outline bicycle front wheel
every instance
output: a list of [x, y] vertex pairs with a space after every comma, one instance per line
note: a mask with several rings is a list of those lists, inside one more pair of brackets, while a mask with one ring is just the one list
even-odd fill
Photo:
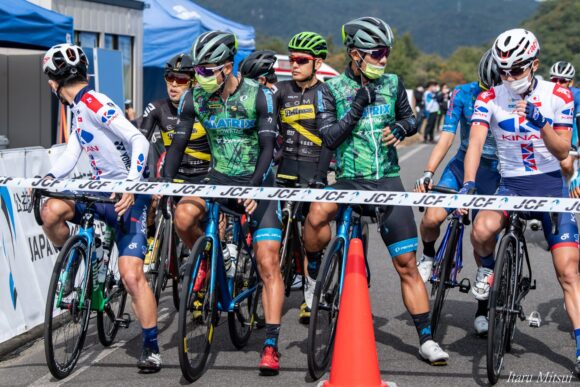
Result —
[[309, 375], [316, 381], [325, 373], [329, 366], [332, 352], [339, 309], [341, 267], [344, 253], [344, 238], [334, 238], [327, 248], [322, 263], [322, 269], [319, 273], [314, 291], [307, 343], [307, 355]]
[[[247, 343], [251, 335], [255, 321], [255, 315], [257, 306], [260, 287], [258, 286], [255, 290], [244, 299], [239, 301], [236, 310], [228, 313], [228, 324], [230, 335], [232, 342], [237, 349], [242, 349]], [[236, 270], [233, 281], [233, 298], [237, 296], [258, 284], [258, 279], [255, 267], [249, 254], [244, 254], [239, 250], [238, 259], [236, 265]]]
[[85, 238], [77, 235], [67, 240], [58, 256], [50, 281], [45, 312], [44, 338], [45, 344], [45, 355], [48, 367], [52, 375], [59, 379], [65, 378], [72, 372], [78, 360], [83, 347], [88, 328], [91, 306], [92, 275], [88, 257], [88, 246]]
[[512, 316], [510, 312], [512, 305], [512, 297], [511, 292], [513, 275], [512, 270], [516, 254], [516, 240], [512, 237], [508, 236], [504, 236], [501, 241], [494, 269], [494, 279], [490, 294], [489, 305], [489, 327], [487, 343], [487, 373], [489, 381], [492, 385], [497, 384], [502, 367], [508, 339], [510, 340], [510, 328]]
[[441, 315], [447, 292], [449, 288], [449, 283], [450, 275], [456, 253], [458, 232], [458, 222], [455, 220], [451, 226], [450, 236], [445, 247], [443, 258], [439, 261], [436, 271], [438, 279], [433, 285], [436, 295], [432, 310], [431, 323], [432, 335], [435, 340], [438, 329], [437, 329], [441, 319]]
[[212, 243], [210, 238], [200, 237], [193, 247], [192, 251], [185, 268], [178, 324], [178, 341], [179, 361], [184, 378], [191, 382], [195, 381], [202, 375], [209, 353], [215, 327], [217, 323], [218, 312], [217, 307], [217, 289], [210, 288], [211, 269]]
[[160, 216], [153, 243], [147, 266], [146, 276], [150, 287], [154, 294], [156, 302], [158, 305], [162, 289], [163, 284], [165, 280], [165, 270], [166, 264], [165, 249], [166, 251], [165, 242], [165, 230], [168, 225], [167, 220], [162, 216]]
[[104, 284], [103, 292], [103, 296], [108, 300], [104, 306], [104, 310], [97, 313], [97, 327], [99, 340], [103, 346], [110, 346], [113, 342], [120, 326], [124, 318], [124, 312], [126, 304], [127, 292], [121, 279], [118, 267], [118, 254], [114, 257], [110, 257]]

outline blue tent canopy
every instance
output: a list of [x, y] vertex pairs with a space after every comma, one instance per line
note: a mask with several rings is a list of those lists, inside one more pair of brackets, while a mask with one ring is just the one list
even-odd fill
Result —
[[24, 0], [4, 0], [0, 2], [0, 45], [3, 46], [45, 49], [57, 44], [72, 40], [73, 28], [73, 18], [46, 9]]
[[162, 98], [166, 95], [165, 86], [162, 78], [163, 68], [169, 59], [181, 52], [189, 53], [193, 42], [201, 33], [212, 30], [220, 30], [234, 32], [238, 39], [238, 53], [236, 57], [236, 63], [255, 50], [255, 31], [253, 27], [240, 24], [224, 18], [211, 12], [188, 0], [145, 0], [148, 5], [144, 12], [144, 43], [143, 52], [144, 74], [144, 100], [145, 104], [157, 98]]

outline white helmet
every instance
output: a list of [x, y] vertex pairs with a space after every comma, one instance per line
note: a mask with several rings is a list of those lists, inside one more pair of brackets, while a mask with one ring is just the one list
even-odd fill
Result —
[[88, 61], [86, 56], [82, 49], [78, 46], [69, 44], [59, 44], [61, 45], [56, 45], [49, 49], [44, 56], [42, 64], [43, 72], [53, 79], [59, 80], [68, 78], [72, 76], [80, 75], [85, 78], [87, 75]]
[[512, 29], [504, 32], [498, 36], [493, 45], [492, 50], [492, 54], [494, 59], [497, 64], [499, 69], [510, 69], [517, 65], [529, 63], [539, 55], [540, 46], [538, 40], [532, 32], [519, 28], [521, 29]]
[[570, 80], [574, 79], [575, 75], [575, 70], [574, 66], [570, 63], [565, 61], [559, 61], [552, 66], [550, 70], [550, 78], [560, 78]]

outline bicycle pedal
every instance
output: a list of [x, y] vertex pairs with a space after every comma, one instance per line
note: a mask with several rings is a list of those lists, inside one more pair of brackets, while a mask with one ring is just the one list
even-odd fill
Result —
[[119, 324], [120, 327], [125, 328], [129, 328], [130, 324], [132, 321], [130, 314], [126, 313], [124, 313], [123, 316], [124, 317], [120, 319], [116, 319], [115, 322]]
[[536, 288], [536, 280], [534, 280], [532, 285], [531, 285], [529, 289], [531, 290], [535, 290]]
[[529, 326], [535, 328], [539, 328], [541, 325], [541, 317], [538, 311], [534, 311], [532, 312], [531, 312], [529, 317], [528, 318], [528, 322]]
[[467, 278], [463, 278], [465, 279], [462, 279], [458, 286], [459, 286], [459, 291], [462, 293], [467, 293], [470, 291], [471, 287], [470, 280]]

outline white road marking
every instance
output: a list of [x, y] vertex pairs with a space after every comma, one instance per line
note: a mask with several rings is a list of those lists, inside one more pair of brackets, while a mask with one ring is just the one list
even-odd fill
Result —
[[417, 153], [429, 145], [425, 144], [421, 144], [414, 149], [405, 154], [401, 157], [399, 159], [399, 163], [401, 163], [408, 159], [412, 156]]

